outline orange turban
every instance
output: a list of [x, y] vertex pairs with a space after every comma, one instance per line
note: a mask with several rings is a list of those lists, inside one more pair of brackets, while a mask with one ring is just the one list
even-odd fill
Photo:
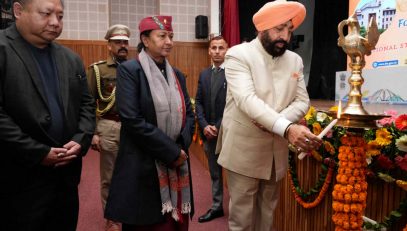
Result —
[[303, 4], [296, 2], [291, 2], [276, 0], [277, 1], [267, 3], [256, 13], [254, 14], [253, 18], [253, 22], [258, 32], [259, 31], [263, 31], [277, 26], [291, 20], [295, 29], [302, 23], [306, 15], [306, 10]]

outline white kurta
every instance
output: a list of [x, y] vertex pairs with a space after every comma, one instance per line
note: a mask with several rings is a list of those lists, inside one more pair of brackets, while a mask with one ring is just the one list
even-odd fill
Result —
[[[309, 107], [309, 99], [303, 75], [303, 65], [301, 57], [295, 53], [287, 50], [281, 57], [274, 58], [265, 51], [258, 38], [250, 42], [237, 45], [229, 49], [225, 58], [225, 70], [228, 86], [226, 103], [221, 130], [218, 142], [220, 154], [218, 164], [231, 171], [250, 177], [269, 180], [271, 175], [273, 160], [275, 161], [276, 175], [277, 181], [285, 176], [288, 165], [288, 142], [280, 135], [273, 133], [273, 128], [276, 122], [281, 116], [293, 122], [299, 121], [305, 114]], [[254, 125], [252, 120], [256, 121], [272, 132], [270, 133], [265, 132]]]

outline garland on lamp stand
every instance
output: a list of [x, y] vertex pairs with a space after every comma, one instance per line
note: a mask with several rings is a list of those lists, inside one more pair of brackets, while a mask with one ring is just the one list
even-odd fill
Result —
[[362, 231], [363, 221], [362, 217], [366, 206], [367, 191], [366, 172], [367, 163], [365, 162], [366, 156], [365, 142], [362, 136], [350, 133], [341, 138], [342, 145], [339, 148], [339, 155], [338, 153], [339, 164], [338, 173], [336, 177], [337, 182], [332, 193], [333, 199], [332, 207], [334, 212], [332, 218], [335, 225], [335, 231], [352, 230]]
[[[310, 191], [306, 193], [300, 188], [297, 176], [295, 163], [294, 158], [294, 154], [290, 153], [289, 158], [289, 169], [288, 174], [291, 187], [293, 193], [296, 201], [304, 208], [308, 209], [316, 207], [323, 199], [325, 195], [329, 188], [335, 170], [336, 162], [329, 158], [324, 159], [326, 160], [321, 165], [322, 171], [316, 184]], [[311, 196], [318, 193], [318, 196], [312, 201], [305, 201]]]

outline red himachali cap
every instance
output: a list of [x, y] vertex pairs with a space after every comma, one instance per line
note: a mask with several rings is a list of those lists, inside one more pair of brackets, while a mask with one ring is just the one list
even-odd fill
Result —
[[140, 34], [145, 31], [152, 30], [157, 30], [161, 29], [162, 30], [173, 31], [171, 23], [172, 23], [172, 16], [167, 16], [159, 15], [157, 16], [153, 16], [147, 17], [141, 20], [139, 24], [139, 28]]

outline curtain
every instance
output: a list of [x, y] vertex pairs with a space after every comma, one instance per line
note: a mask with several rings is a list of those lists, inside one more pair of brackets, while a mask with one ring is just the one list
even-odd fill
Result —
[[222, 34], [224, 38], [225, 38], [229, 45], [229, 47], [233, 47], [232, 46], [240, 43], [240, 36], [239, 15], [238, 0], [224, 0], [224, 6]]
[[342, 48], [337, 46], [338, 33], [337, 30], [338, 23], [343, 20], [348, 18], [348, 1], [321, 1], [315, 1], [314, 27], [313, 40], [313, 53], [311, 63], [310, 77], [308, 83], [308, 92], [311, 99], [328, 99], [333, 100], [335, 97], [335, 72], [346, 70], [346, 55], [343, 51]]

